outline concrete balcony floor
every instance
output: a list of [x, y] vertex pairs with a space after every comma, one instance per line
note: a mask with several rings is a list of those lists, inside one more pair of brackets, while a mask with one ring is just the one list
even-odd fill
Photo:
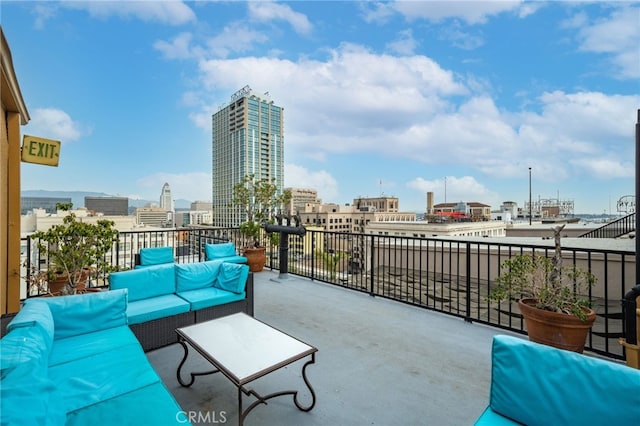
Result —
[[[279, 279], [278, 271], [265, 271], [255, 274], [255, 317], [317, 348], [316, 362], [307, 368], [307, 374], [317, 398], [315, 407], [309, 412], [298, 411], [290, 395], [275, 398], [254, 408], [245, 419], [245, 425], [471, 425], [487, 405], [489, 392], [491, 343], [493, 335], [510, 333], [450, 316], [291, 275], [284, 279]], [[237, 391], [235, 386], [221, 374], [199, 376], [190, 388], [182, 388], [176, 380], [176, 370], [183, 354], [182, 346], [176, 344], [147, 353], [148, 357], [184, 411], [194, 413], [194, 424], [238, 423]], [[301, 370], [306, 358], [253, 382], [248, 387], [264, 394], [284, 390], [300, 390], [300, 403], [310, 402], [310, 395], [302, 379]], [[205, 371], [210, 369], [209, 364], [191, 349], [185, 371]], [[245, 409], [255, 398], [245, 396], [243, 402]]]

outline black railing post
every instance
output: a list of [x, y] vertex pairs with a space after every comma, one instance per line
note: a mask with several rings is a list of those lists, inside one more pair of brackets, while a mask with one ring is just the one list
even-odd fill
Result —
[[372, 235], [371, 237], [370, 252], [370, 269], [369, 267], [370, 273], [369, 283], [370, 287], [369, 290], [369, 294], [374, 297], [374, 264], [375, 266], [374, 259], [374, 251], [375, 245], [374, 241], [376, 237]]
[[[636, 198], [636, 205], [640, 199], [640, 108], [638, 111], [638, 119], [636, 122]], [[636, 227], [636, 284], [640, 278], [640, 239], [638, 235], [638, 230]], [[636, 226], [640, 223], [638, 207], [637, 208], [637, 204], [635, 208], [636, 220]]]
[[[471, 278], [471, 247], [470, 242], [466, 242], [466, 272], [465, 270], [466, 278], [466, 294], [465, 319], [466, 322], [471, 322]], [[479, 247], [478, 249], [478, 260], [479, 258]], [[480, 279], [480, 277], [477, 278]]]

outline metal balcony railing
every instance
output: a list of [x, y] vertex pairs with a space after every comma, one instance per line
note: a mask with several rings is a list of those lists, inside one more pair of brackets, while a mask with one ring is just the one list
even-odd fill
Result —
[[[476, 322], [525, 334], [524, 322], [514, 302], [488, 302], [487, 297], [500, 272], [500, 263], [512, 256], [522, 253], [534, 253], [552, 256], [554, 249], [550, 242], [546, 245], [517, 244], [506, 238], [489, 240], [436, 237], [429, 238], [401, 237], [319, 231], [307, 231], [304, 236], [289, 235], [288, 273], [455, 316], [470, 322]], [[635, 251], [583, 248], [563, 248], [563, 263], [588, 270], [597, 277], [597, 282], [588, 295], [598, 316], [584, 349], [615, 359], [624, 359], [623, 349], [617, 341], [624, 333], [622, 301], [626, 292], [635, 285]], [[237, 229], [205, 227], [194, 228], [120, 232], [118, 241], [109, 255], [111, 264], [123, 269], [134, 268], [136, 256], [141, 248], [150, 247], [172, 246], [178, 263], [205, 261], [205, 244], [232, 240], [239, 249], [248, 244]], [[39, 256], [35, 242], [28, 238], [23, 241], [24, 272], [46, 269], [47, 261]], [[264, 232], [260, 239], [267, 247], [267, 268], [278, 270], [278, 246], [267, 244], [271, 239]], [[89, 285], [96, 287], [107, 287], [108, 277], [99, 277]], [[38, 295], [27, 290], [23, 281], [23, 298]]]
[[632, 213], [614, 221], [608, 222], [602, 226], [585, 233], [579, 236], [581, 238], [617, 238], [628, 234], [636, 230], [636, 214]]

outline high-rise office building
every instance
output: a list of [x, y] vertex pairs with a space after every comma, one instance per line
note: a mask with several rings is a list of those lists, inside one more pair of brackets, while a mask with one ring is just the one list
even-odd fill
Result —
[[268, 93], [257, 95], [249, 86], [245, 87], [232, 95], [229, 104], [223, 107], [212, 116], [212, 182], [213, 226], [234, 227], [246, 220], [246, 211], [239, 207], [232, 207], [233, 187], [248, 175], [254, 175], [256, 180], [266, 179], [276, 185], [278, 195], [283, 193], [284, 173], [284, 163], [283, 159], [284, 143], [283, 108], [275, 105]]
[[84, 196], [84, 204], [87, 209], [96, 213], [101, 213], [105, 215], [120, 215], [124, 216], [128, 215], [128, 197], [104, 197]]
[[165, 183], [162, 188], [159, 203], [159, 207], [169, 212], [173, 212], [173, 200], [171, 190], [169, 184]]

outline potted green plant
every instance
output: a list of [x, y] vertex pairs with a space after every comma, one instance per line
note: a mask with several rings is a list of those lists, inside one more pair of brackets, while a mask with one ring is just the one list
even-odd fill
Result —
[[506, 300], [518, 300], [518, 305], [525, 322], [529, 339], [536, 342], [560, 348], [579, 352], [583, 351], [587, 335], [597, 315], [590, 307], [590, 301], [588, 297], [588, 290], [597, 280], [591, 272], [572, 266], [563, 267], [560, 240], [560, 232], [565, 225], [553, 227], [555, 235], [555, 252], [552, 258], [537, 254], [519, 254], [508, 259], [501, 264], [502, 273], [496, 280], [497, 286], [490, 291], [489, 300], [500, 302]]
[[37, 247], [41, 256], [47, 256], [49, 266], [47, 270], [48, 288], [49, 293], [66, 295], [84, 291], [88, 280], [92, 277], [104, 276], [115, 269], [105, 258], [117, 239], [118, 231], [114, 228], [115, 222], [102, 219], [92, 223], [83, 221], [71, 211], [72, 203], [58, 203], [56, 209], [69, 212], [63, 217], [62, 224], [55, 225], [47, 230], [35, 232], [30, 237], [37, 240]]
[[244, 255], [248, 260], [248, 264], [252, 272], [258, 272], [262, 270], [266, 261], [266, 247], [260, 243], [260, 237], [263, 225], [267, 223], [273, 223], [273, 218], [291, 196], [286, 192], [279, 195], [277, 186], [266, 178], [258, 179], [252, 173], [244, 177], [233, 189], [233, 195], [232, 206], [242, 209], [245, 220], [239, 226], [239, 232], [247, 238], [242, 249]]

